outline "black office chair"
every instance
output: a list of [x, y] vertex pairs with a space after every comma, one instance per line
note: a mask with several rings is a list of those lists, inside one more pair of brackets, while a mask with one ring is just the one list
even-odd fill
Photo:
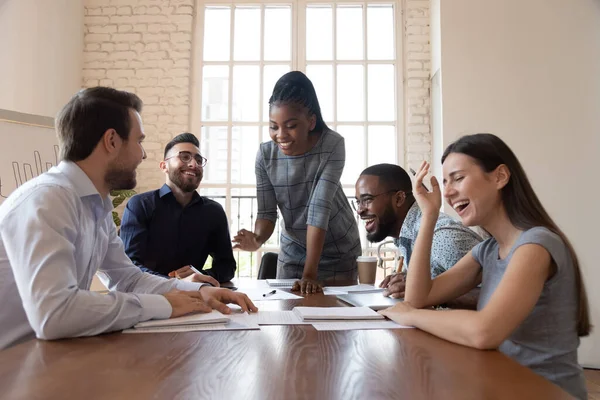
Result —
[[261, 280], [266, 279], [276, 279], [278, 254], [274, 252], [267, 252], [263, 254], [257, 277], [257, 279]]

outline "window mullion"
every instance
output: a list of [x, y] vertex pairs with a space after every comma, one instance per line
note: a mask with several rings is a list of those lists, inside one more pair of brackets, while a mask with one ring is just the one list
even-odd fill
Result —
[[364, 92], [363, 101], [364, 99], [363, 108], [364, 118], [363, 133], [363, 137], [365, 142], [364, 151], [364, 160], [366, 161], [366, 165], [363, 165], [363, 169], [368, 163], [368, 152], [369, 140], [368, 121], [369, 123], [368, 114], [368, 70], [368, 64], [367, 60], [368, 58], [367, 54], [368, 50], [367, 45], [367, 3], [363, 3], [362, 21], [363, 29], [363, 94]]
[[235, 26], [235, 5], [232, 5], [231, 9], [230, 24], [230, 47], [229, 68], [228, 107], [227, 136], [227, 159], [228, 161], [227, 166], [225, 191], [226, 201], [225, 200], [226, 208], [226, 212], [228, 216], [231, 216], [232, 209], [231, 204], [232, 203], [231, 190], [232, 162], [233, 125], [232, 121], [233, 115], [233, 87], [234, 83], [233, 68], [234, 64]]
[[192, 110], [200, 110], [200, 112], [195, 111], [189, 113], [189, 126], [192, 132], [196, 133], [200, 141], [203, 139], [201, 134], [202, 122], [202, 101], [203, 79], [203, 63], [204, 25], [205, 7], [200, 7], [196, 16], [196, 21], [194, 27], [194, 40], [197, 45], [192, 47], [192, 75], [190, 91], [190, 95]]
[[291, 69], [306, 72], [306, 12], [307, 2], [304, 0], [299, 0], [292, 3], [292, 64]]
[[404, 35], [403, 10], [396, 4], [394, 4], [394, 22], [395, 30], [394, 35], [395, 53], [394, 57], [396, 74], [395, 96], [396, 102], [396, 137], [398, 142], [396, 147], [397, 151], [398, 165], [402, 165], [406, 166], [405, 141], [405, 119], [406, 111], [404, 107], [405, 101], [405, 93], [403, 89], [404, 85], [404, 67], [403, 46]]
[[259, 99], [260, 103], [258, 112], [259, 112], [259, 123], [257, 135], [259, 146], [262, 138], [262, 124], [264, 116], [264, 112], [263, 109], [265, 104], [264, 81], [264, 46], [265, 24], [265, 16], [266, 12], [264, 3], [261, 6], [261, 17], [260, 40], [260, 49], [259, 84]]
[[333, 89], [332, 98], [333, 108], [332, 112], [333, 116], [333, 123], [337, 132], [337, 127], [338, 123], [337, 118], [337, 107], [338, 109], [337, 100], [337, 6], [334, 2], [332, 5], [332, 61], [332, 79]]

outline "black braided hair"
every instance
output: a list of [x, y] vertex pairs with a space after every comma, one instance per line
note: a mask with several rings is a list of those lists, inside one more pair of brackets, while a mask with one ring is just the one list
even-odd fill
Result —
[[276, 83], [269, 101], [269, 110], [273, 106], [287, 105], [292, 104], [304, 107], [308, 110], [309, 114], [316, 116], [316, 121], [315, 128], [310, 132], [320, 132], [329, 129], [323, 120], [319, 103], [314, 87], [312, 83], [305, 74], [299, 71], [292, 71], [282, 76]]

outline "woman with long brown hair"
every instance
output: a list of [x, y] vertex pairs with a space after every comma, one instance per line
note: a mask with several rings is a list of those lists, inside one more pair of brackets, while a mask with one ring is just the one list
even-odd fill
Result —
[[[381, 312], [399, 323], [413, 326], [450, 341], [479, 349], [497, 349], [551, 381], [579, 399], [587, 398], [585, 381], [576, 356], [580, 336], [587, 336], [591, 330], [587, 298], [576, 254], [568, 239], [549, 216], [536, 195], [519, 161], [509, 147], [499, 138], [490, 134], [477, 134], [462, 137], [447, 148], [443, 155], [444, 196], [449, 205], [455, 209], [465, 225], [483, 227], [492, 237], [477, 246], [453, 267], [432, 280], [428, 271], [433, 231], [441, 203], [441, 190], [435, 177], [431, 178], [432, 192], [425, 190], [421, 184], [429, 171], [429, 164], [424, 162], [416, 176], [413, 192], [423, 214], [419, 231], [408, 270], [404, 302]], [[422, 308], [443, 303], [464, 294], [481, 283], [481, 290], [477, 310], [432, 311]]]

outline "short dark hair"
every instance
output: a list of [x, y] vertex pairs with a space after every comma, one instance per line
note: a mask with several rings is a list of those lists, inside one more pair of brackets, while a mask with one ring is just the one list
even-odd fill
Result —
[[196, 136], [189, 132], [185, 132], [178, 135], [166, 144], [164, 152], [164, 158], [166, 158], [168, 153], [176, 144], [183, 143], [190, 143], [199, 148], [199, 141]]
[[131, 127], [129, 109], [133, 109], [139, 113], [142, 109], [143, 103], [139, 97], [132, 93], [107, 87], [95, 87], [82, 90], [75, 94], [59, 113], [56, 118], [56, 129], [60, 146], [60, 159], [76, 162], [88, 158], [107, 130], [114, 129], [123, 140], [128, 140]]
[[292, 104], [304, 107], [308, 110], [310, 114], [314, 114], [316, 118], [316, 123], [313, 132], [322, 132], [328, 128], [323, 119], [319, 103], [314, 86], [308, 77], [303, 73], [299, 71], [292, 71], [283, 75], [276, 83], [269, 101], [269, 107], [275, 106]]
[[412, 182], [407, 172], [400, 166], [393, 164], [382, 163], [371, 166], [362, 171], [361, 176], [366, 175], [376, 176], [379, 177], [380, 183], [384, 185], [386, 190], [394, 190], [394, 189], [406, 192], [412, 192]]

